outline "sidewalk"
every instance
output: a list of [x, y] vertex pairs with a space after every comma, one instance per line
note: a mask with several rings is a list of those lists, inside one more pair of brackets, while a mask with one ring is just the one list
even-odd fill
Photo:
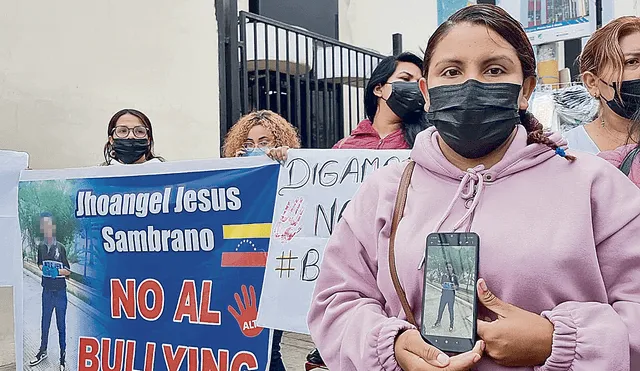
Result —
[[309, 352], [315, 348], [310, 336], [301, 334], [291, 333], [284, 333], [281, 344], [281, 351], [284, 363], [287, 371], [303, 371], [305, 368], [306, 357]]
[[[25, 271], [23, 275], [24, 281], [24, 316], [25, 320], [24, 327], [24, 370], [42, 371], [51, 370], [58, 367], [60, 350], [59, 346], [57, 326], [54, 313], [49, 333], [48, 350], [48, 358], [37, 366], [31, 368], [28, 364], [39, 350], [41, 339], [41, 301], [42, 289], [40, 280], [32, 274]], [[94, 334], [98, 336], [106, 332], [98, 322], [92, 319], [91, 313], [83, 309], [81, 301], [68, 293], [68, 303], [66, 316], [67, 362], [67, 370], [75, 370], [74, 364], [77, 364], [78, 343], [71, 339], [78, 339], [81, 328], [83, 334]]]
[[[473, 332], [473, 313], [471, 304], [456, 297], [454, 308], [454, 331], [449, 333], [449, 307], [445, 307], [443, 314], [440, 327], [431, 331], [439, 333], [439, 335], [466, 338]], [[427, 297], [425, 301], [425, 308], [431, 308], [427, 313], [426, 311], [425, 324], [431, 327], [436, 322], [440, 301], [441, 293], [441, 289], [430, 284], [427, 288]]]
[[5, 287], [0, 287], [0, 371], [11, 371], [16, 370], [15, 359], [15, 344], [13, 316], [14, 315], [13, 308], [13, 288], [9, 286]]

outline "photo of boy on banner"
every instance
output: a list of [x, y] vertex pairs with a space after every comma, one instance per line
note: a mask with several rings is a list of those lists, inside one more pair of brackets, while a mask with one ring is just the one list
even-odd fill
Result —
[[66, 316], [67, 306], [66, 279], [71, 273], [65, 247], [57, 242], [55, 232], [56, 228], [53, 216], [50, 212], [42, 212], [40, 216], [40, 228], [43, 238], [37, 249], [37, 264], [42, 271], [42, 306], [41, 329], [41, 341], [40, 348], [34, 359], [28, 364], [33, 367], [39, 364], [48, 357], [47, 352], [49, 332], [54, 311], [56, 316], [56, 323], [59, 337], [60, 353], [60, 370], [65, 371], [66, 345]]

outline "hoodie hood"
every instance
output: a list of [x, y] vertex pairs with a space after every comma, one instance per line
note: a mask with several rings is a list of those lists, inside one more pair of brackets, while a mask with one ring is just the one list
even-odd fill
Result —
[[[491, 168], [486, 170], [481, 164], [474, 173], [483, 174], [486, 180], [495, 181], [501, 178], [533, 167], [556, 156], [556, 152], [548, 146], [543, 144], [527, 144], [528, 134], [522, 124], [516, 127], [517, 132], [515, 137], [502, 160]], [[411, 153], [411, 158], [422, 167], [441, 176], [458, 181], [470, 171], [462, 171], [449, 162], [443, 155], [438, 142], [439, 135], [434, 126], [422, 132], [417, 136], [415, 145]], [[562, 149], [567, 149], [567, 142], [559, 133], [547, 133], [548, 137]]]
[[[487, 185], [507, 176], [529, 169], [558, 155], [549, 146], [542, 144], [527, 144], [528, 135], [524, 126], [518, 125], [516, 135], [502, 160], [488, 170], [482, 165], [462, 171], [449, 162], [443, 155], [438, 142], [439, 134], [435, 128], [429, 128], [418, 135], [415, 146], [411, 152], [411, 158], [420, 166], [429, 171], [459, 183], [457, 190], [447, 209], [432, 232], [437, 234], [450, 216], [453, 209], [458, 202], [464, 202], [468, 210], [461, 219], [456, 222], [451, 233], [463, 230], [470, 233], [473, 220], [474, 212], [482, 200], [483, 191]], [[560, 134], [550, 134], [549, 138], [561, 148], [566, 150], [567, 144]], [[423, 267], [425, 259], [424, 254], [419, 267]]]

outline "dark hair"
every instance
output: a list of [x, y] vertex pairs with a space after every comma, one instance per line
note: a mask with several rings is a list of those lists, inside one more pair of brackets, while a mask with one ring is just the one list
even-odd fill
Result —
[[46, 218], [51, 218], [53, 217], [52, 213], [48, 212], [42, 212], [40, 215], [40, 217], [41, 219]]
[[[455, 13], [445, 22], [440, 25], [429, 39], [425, 53], [423, 65], [423, 76], [427, 76], [433, 53], [439, 43], [454, 26], [463, 23], [468, 23], [485, 26], [498, 34], [515, 49], [522, 67], [524, 79], [536, 76], [536, 64], [534, 50], [522, 26], [502, 8], [494, 5], [483, 4], [465, 7]], [[546, 145], [562, 154], [568, 161], [574, 161], [575, 157], [564, 154], [564, 151], [558, 150], [558, 146], [544, 133], [542, 124], [529, 112], [525, 110], [520, 110], [520, 121], [528, 133], [528, 144], [538, 143]]]
[[[415, 64], [418, 68], [422, 68], [422, 59], [413, 53], [408, 52], [404, 52], [396, 56], [389, 56], [382, 59], [373, 71], [365, 89], [364, 98], [364, 108], [368, 119], [373, 122], [378, 109], [379, 98], [374, 93], [375, 88], [380, 85], [384, 85], [394, 73], [399, 62], [405, 62]], [[416, 135], [427, 127], [426, 112], [419, 112], [404, 119], [402, 123], [402, 128], [405, 140], [412, 148], [415, 141]]]
[[[122, 109], [113, 115], [108, 124], [107, 133], [108, 138], [112, 137], [114, 131], [118, 120], [123, 116], [127, 114], [132, 115], [138, 118], [146, 128], [148, 132], [149, 146], [147, 151], [144, 156], [146, 161], [156, 158], [161, 161], [164, 161], [164, 158], [155, 155], [153, 151], [154, 147], [154, 143], [152, 126], [149, 118], [143, 113], [137, 110], [128, 108], [130, 109]], [[104, 165], [109, 165], [114, 158], [113, 147], [110, 141], [108, 140], [103, 149], [105, 161]]]

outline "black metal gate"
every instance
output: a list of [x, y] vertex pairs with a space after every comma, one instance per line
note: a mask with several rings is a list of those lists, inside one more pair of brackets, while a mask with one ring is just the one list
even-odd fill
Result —
[[280, 114], [298, 128], [304, 148], [329, 148], [342, 138], [365, 116], [363, 106], [364, 87], [371, 72], [384, 56], [372, 51], [346, 44], [328, 37], [252, 13], [241, 12], [235, 17], [237, 5], [231, 0], [216, 0], [220, 39], [220, 55], [221, 142], [229, 129], [241, 115], [255, 110], [269, 109]]

